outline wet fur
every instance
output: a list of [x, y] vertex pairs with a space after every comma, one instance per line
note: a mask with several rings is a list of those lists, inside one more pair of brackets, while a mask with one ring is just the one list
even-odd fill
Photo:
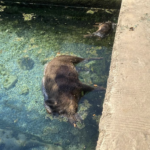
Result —
[[[48, 113], [53, 114], [58, 113], [56, 114], [62, 115], [68, 117], [69, 121], [73, 123], [80, 120], [80, 118], [78, 114], [77, 113], [78, 105], [79, 101], [82, 96], [81, 94], [82, 90], [85, 93], [93, 90], [95, 88], [84, 84], [79, 81], [78, 77], [78, 73], [74, 65], [86, 59], [74, 56], [64, 55], [62, 55], [55, 58], [47, 64], [46, 64], [44, 72], [44, 76], [42, 82], [42, 90], [44, 98], [45, 106], [46, 109]], [[97, 59], [101, 59], [99, 58], [94, 58]], [[87, 59], [85, 60], [89, 60], [91, 59]]]
[[110, 22], [104, 22], [106, 23], [102, 23], [98, 26], [98, 30], [95, 32], [91, 34], [85, 35], [83, 36], [86, 37], [96, 37], [96, 36], [100, 38], [104, 38], [105, 36], [109, 34], [112, 29], [112, 23]]

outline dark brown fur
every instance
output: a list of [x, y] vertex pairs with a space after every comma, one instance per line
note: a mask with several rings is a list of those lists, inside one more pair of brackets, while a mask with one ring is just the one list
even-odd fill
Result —
[[105, 36], [109, 34], [112, 29], [112, 23], [110, 22], [106, 22], [104, 23], [100, 23], [102, 24], [98, 25], [98, 30], [95, 32], [91, 34], [85, 35], [83, 36], [86, 37], [91, 37], [96, 36], [100, 38], [104, 38]]
[[[78, 78], [78, 74], [74, 65], [84, 60], [86, 60], [82, 58], [74, 56], [64, 55], [62, 55], [55, 58], [47, 64], [46, 63], [42, 85], [42, 89], [44, 97], [45, 107], [48, 113], [58, 113], [56, 114], [67, 116], [70, 121], [72, 123], [79, 120], [79, 117], [77, 113], [78, 105], [78, 103], [81, 97], [82, 97], [81, 93], [82, 91], [85, 93], [93, 90], [95, 88], [84, 84], [80, 82]], [[95, 59], [102, 59], [100, 58], [91, 58], [93, 59], [85, 59], [88, 60], [87, 61]], [[99, 88], [99, 90], [104, 90], [104, 88]]]

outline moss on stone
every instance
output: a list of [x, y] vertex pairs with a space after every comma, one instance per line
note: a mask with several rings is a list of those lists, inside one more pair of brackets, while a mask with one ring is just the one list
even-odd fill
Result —
[[88, 109], [84, 104], [80, 104], [79, 107], [79, 112], [80, 112], [84, 111]]
[[4, 76], [7, 75], [8, 72], [7, 71], [4, 65], [2, 64], [0, 64], [0, 75]]
[[58, 130], [57, 126], [52, 126], [50, 127], [45, 127], [43, 131], [44, 136], [45, 135], [50, 134], [55, 134], [59, 132], [59, 128]]
[[63, 117], [63, 122], [68, 122], [68, 118], [67, 117]]
[[84, 105], [88, 108], [92, 105], [87, 101], [89, 100], [84, 100]]
[[16, 76], [9, 76], [4, 80], [3, 84], [4, 88], [8, 90], [9, 89], [14, 87], [18, 80]]
[[93, 118], [93, 120], [95, 120], [97, 124], [99, 124], [100, 116], [102, 115], [95, 115], [91, 118]]
[[92, 83], [95, 84], [101, 83], [100, 82], [102, 77], [97, 76], [97, 74], [96, 73], [92, 73], [91, 75]]
[[20, 93], [22, 95], [27, 95], [29, 92], [29, 90], [28, 86], [24, 84], [24, 85], [21, 86]]
[[51, 120], [55, 119], [52, 117], [54, 116], [50, 114], [46, 114], [45, 117], [45, 119], [49, 119], [48, 118]]
[[91, 85], [89, 84], [92, 84], [92, 81], [88, 70], [87, 72], [83, 72], [79, 73], [79, 78], [81, 82]]
[[79, 134], [79, 130], [76, 128], [71, 128], [73, 129], [70, 131], [72, 133], [70, 134], [77, 135]]
[[83, 103], [79, 105], [79, 108], [78, 112], [80, 116], [83, 120], [87, 117], [88, 113], [88, 109], [89, 109], [91, 105], [88, 101], [89, 100], [84, 100], [84, 102]]
[[88, 114], [87, 110], [86, 112], [81, 113], [80, 115], [83, 120], [86, 119], [86, 118]]
[[77, 124], [77, 128], [82, 129], [85, 127], [85, 124], [80, 122], [75, 123]]

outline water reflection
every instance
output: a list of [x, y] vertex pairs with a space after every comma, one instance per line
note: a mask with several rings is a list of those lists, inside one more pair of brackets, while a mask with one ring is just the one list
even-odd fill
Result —
[[0, 149], [4, 150], [21, 149], [32, 149], [45, 150], [49, 149], [82, 150], [84, 149], [91, 150], [95, 149], [96, 143], [98, 136], [98, 124], [102, 109], [103, 98], [105, 93], [91, 92], [84, 96], [80, 102], [79, 113], [84, 116], [84, 121], [76, 127], [74, 127], [64, 119], [53, 117], [46, 113], [43, 103], [43, 98], [40, 87], [45, 63], [53, 59], [56, 55], [65, 54], [74, 55], [85, 58], [94, 57], [103, 57], [104, 59], [99, 61], [93, 62], [92, 61], [86, 64], [80, 63], [77, 67], [83, 68], [79, 75], [80, 80], [84, 83], [91, 85], [99, 85], [106, 86], [110, 62], [111, 53], [114, 37], [114, 33], [112, 33], [103, 40], [99, 40], [91, 38], [89, 39], [83, 38], [83, 35], [95, 32], [93, 25], [96, 22], [110, 21], [115, 22], [117, 21], [118, 11], [109, 12], [104, 10], [94, 10], [94, 13], [87, 13], [89, 9], [79, 9], [39, 6], [10, 5], [0, 4], [0, 19], [1, 23], [0, 30], [0, 81], [1, 85], [0, 96], [0, 129], [1, 127], [0, 133], [1, 137], [0, 142]]

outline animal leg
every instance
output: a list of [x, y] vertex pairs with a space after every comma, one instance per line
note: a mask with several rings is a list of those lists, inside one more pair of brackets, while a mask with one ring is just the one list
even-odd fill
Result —
[[77, 64], [85, 60], [86, 62], [89, 61], [93, 60], [97, 60], [104, 59], [102, 57], [90, 58], [83, 58], [75, 56], [66, 55], [63, 55], [59, 56], [59, 59], [63, 61], [67, 61], [65, 60], [72, 62], [73, 64]]
[[94, 87], [81, 83], [80, 84], [81, 89], [84, 93], [89, 92], [95, 89], [94, 88]]
[[94, 57], [92, 58], [87, 58], [83, 60], [86, 62], [88, 62], [94, 60], [100, 60], [104, 58], [102, 57]]
[[97, 91], [103, 91], [107, 90], [103, 87], [102, 86], [94, 87], [81, 83], [81, 85], [80, 85], [83, 92], [84, 90], [84, 93], [92, 91], [92, 90]]
[[106, 88], [102, 87], [103, 86], [99, 86], [95, 88], [95, 91], [106, 91]]

